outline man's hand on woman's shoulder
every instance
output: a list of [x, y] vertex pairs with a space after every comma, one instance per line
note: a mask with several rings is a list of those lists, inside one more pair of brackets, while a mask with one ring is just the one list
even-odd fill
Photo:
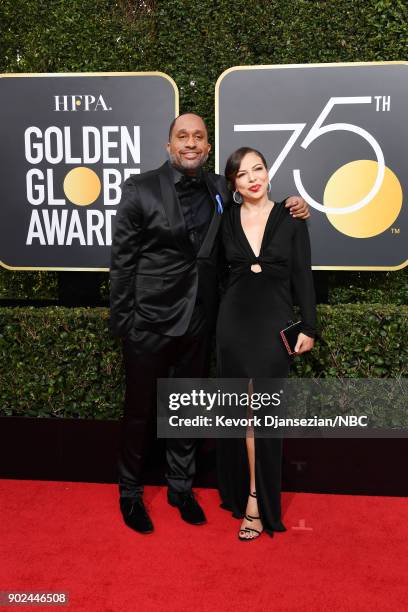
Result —
[[300, 196], [291, 196], [285, 199], [285, 207], [290, 209], [290, 213], [293, 217], [305, 220], [310, 217], [310, 211], [309, 206], [304, 199]]

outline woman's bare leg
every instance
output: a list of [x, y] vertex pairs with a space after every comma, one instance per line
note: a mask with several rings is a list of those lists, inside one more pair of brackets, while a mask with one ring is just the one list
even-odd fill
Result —
[[256, 491], [255, 476], [255, 446], [253, 433], [246, 437], [246, 444], [248, 456], [248, 460], [250, 476], [250, 492], [253, 493]]
[[[247, 434], [246, 441], [246, 445], [248, 456], [248, 460], [250, 479], [250, 488], [249, 493], [256, 494], [255, 469], [255, 443], [253, 430]], [[263, 529], [260, 519], [254, 519], [250, 521], [244, 518], [242, 524], [241, 523], [240, 537], [244, 537], [247, 539], [253, 539], [257, 536], [256, 532], [246, 531], [242, 531], [246, 528], [252, 528], [261, 532]], [[246, 510], [246, 514], [252, 517], [259, 517], [259, 511], [256, 497], [249, 495]]]

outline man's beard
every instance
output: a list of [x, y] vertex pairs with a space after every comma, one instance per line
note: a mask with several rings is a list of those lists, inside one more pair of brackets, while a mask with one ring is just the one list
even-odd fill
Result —
[[208, 158], [208, 153], [202, 157], [198, 159], [189, 161], [190, 160], [185, 160], [184, 163], [179, 161], [175, 156], [170, 153], [168, 153], [169, 160], [172, 166], [177, 170], [181, 172], [190, 171], [196, 171], [203, 167], [206, 162]]

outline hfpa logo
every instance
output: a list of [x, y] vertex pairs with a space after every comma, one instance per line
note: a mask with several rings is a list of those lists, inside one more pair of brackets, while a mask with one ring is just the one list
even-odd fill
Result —
[[93, 111], [101, 110], [106, 111], [110, 111], [113, 109], [107, 106], [106, 102], [104, 100], [102, 95], [96, 96], [85, 94], [83, 95], [58, 95], [54, 96], [54, 110], [57, 111]]

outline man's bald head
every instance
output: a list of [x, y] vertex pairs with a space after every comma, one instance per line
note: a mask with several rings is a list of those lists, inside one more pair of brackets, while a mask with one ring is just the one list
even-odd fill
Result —
[[199, 119], [202, 123], [205, 130], [207, 134], [207, 139], [208, 137], [208, 132], [207, 127], [202, 117], [196, 113], [192, 112], [184, 112], [177, 116], [171, 123], [169, 129], [169, 142], [170, 142], [173, 130], [175, 128], [176, 124], [176, 123], [180, 118], [191, 115]]

